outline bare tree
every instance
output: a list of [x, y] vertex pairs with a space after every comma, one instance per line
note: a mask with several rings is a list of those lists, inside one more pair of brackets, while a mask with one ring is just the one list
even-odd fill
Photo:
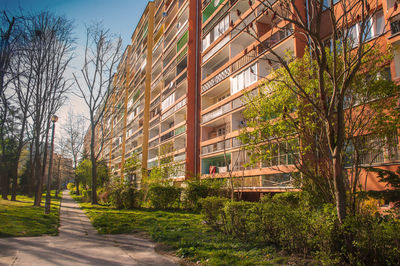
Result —
[[49, 131], [51, 124], [50, 119], [64, 103], [66, 95], [71, 85], [69, 81], [64, 78], [65, 71], [71, 60], [73, 47], [72, 28], [72, 23], [64, 17], [59, 17], [49, 12], [43, 12], [29, 16], [26, 20], [25, 27], [25, 33], [23, 43], [25, 49], [23, 55], [25, 62], [26, 76], [32, 79], [29, 86], [22, 89], [34, 91], [30, 102], [31, 106], [30, 112], [32, 121], [33, 131], [32, 135], [33, 141], [33, 175], [36, 182], [35, 198], [34, 205], [40, 207], [43, 186], [43, 182], [47, 158], [49, 138]]
[[[68, 114], [67, 120], [63, 127], [64, 132], [66, 133], [65, 138], [62, 145], [65, 145], [67, 150], [66, 152], [73, 160], [73, 166], [75, 170], [78, 164], [79, 155], [81, 152], [85, 134], [85, 121], [83, 117], [74, 115], [71, 110]], [[75, 174], [75, 178], [76, 192], [79, 196], [79, 180]]]
[[90, 159], [92, 163], [92, 195], [91, 204], [97, 204], [96, 184], [97, 176], [97, 161], [101, 151], [101, 146], [96, 152], [96, 146], [102, 143], [96, 143], [96, 132], [104, 126], [101, 125], [106, 109], [106, 104], [111, 95], [112, 91], [113, 74], [121, 57], [121, 52], [122, 42], [121, 38], [116, 38], [109, 30], [104, 28], [99, 22], [87, 27], [86, 32], [86, 42], [84, 54], [84, 61], [80, 75], [74, 74], [75, 82], [79, 90], [79, 96], [83, 98], [88, 108], [91, 134], [90, 153]]
[[[15, 161], [14, 146], [15, 138], [16, 122], [15, 115], [17, 111], [17, 108], [10, 108], [12, 101], [13, 91], [10, 84], [16, 76], [14, 74], [11, 70], [11, 62], [15, 57], [19, 35], [18, 26], [20, 22], [20, 19], [15, 17], [10, 18], [8, 12], [3, 11], [0, 18], [0, 148], [0, 186], [2, 189], [2, 198], [7, 199], [10, 181], [10, 172], [12, 169], [11, 163]], [[12, 199], [16, 199], [13, 196]]]

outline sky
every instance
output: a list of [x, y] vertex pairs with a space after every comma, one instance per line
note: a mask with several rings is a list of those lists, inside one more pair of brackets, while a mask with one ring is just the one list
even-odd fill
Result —
[[[85, 42], [85, 26], [93, 22], [97, 22], [101, 21], [106, 28], [109, 28], [113, 34], [120, 35], [123, 41], [123, 51], [130, 42], [131, 36], [147, 4], [147, 0], [0, 0], [0, 10], [5, 10], [11, 13], [16, 13], [21, 7], [25, 12], [47, 10], [54, 12], [58, 15], [64, 15], [69, 19], [73, 20], [74, 24], [74, 37], [76, 38], [77, 54], [82, 50]], [[72, 111], [76, 114], [80, 114], [87, 116], [88, 112], [84, 102], [76, 96], [70, 95], [69, 100], [57, 114], [60, 118], [58, 124], [62, 124], [66, 120], [67, 112]], [[81, 57], [76, 56], [72, 63], [69, 73], [76, 72], [81, 68], [82, 62]]]

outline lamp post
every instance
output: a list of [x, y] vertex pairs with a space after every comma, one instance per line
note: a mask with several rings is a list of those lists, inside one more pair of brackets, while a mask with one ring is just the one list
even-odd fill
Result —
[[52, 126], [51, 145], [50, 157], [48, 170], [47, 183], [47, 189], [45, 205], [45, 214], [49, 214], [50, 212], [51, 197], [50, 193], [51, 185], [51, 173], [53, 160], [54, 140], [55, 124], [59, 118], [55, 115], [54, 114], [51, 118]]

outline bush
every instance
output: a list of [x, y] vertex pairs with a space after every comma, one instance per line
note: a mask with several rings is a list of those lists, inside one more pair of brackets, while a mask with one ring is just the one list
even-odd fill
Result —
[[251, 223], [249, 218], [252, 218], [253, 207], [258, 204], [254, 203], [241, 201], [236, 202], [234, 201], [227, 201], [223, 209], [226, 218], [226, 222], [225, 227], [227, 228], [227, 232], [231, 234], [244, 240], [249, 240], [248, 236], [253, 228], [250, 227]]
[[138, 190], [131, 186], [126, 186], [122, 191], [122, 203], [124, 208], [127, 209], [131, 209], [138, 208], [139, 206], [139, 202], [140, 194]]
[[132, 209], [137, 208], [140, 206], [139, 201], [140, 196], [140, 192], [133, 187], [131, 185], [122, 183], [118, 180], [115, 180], [110, 186], [109, 191], [103, 193], [107, 193], [107, 198], [110, 204], [117, 209]]
[[343, 225], [342, 230], [347, 239], [347, 243], [351, 243], [351, 247], [347, 247], [344, 257], [350, 264], [365, 265], [398, 265], [400, 261], [400, 221], [396, 218], [388, 216], [384, 217], [379, 215], [360, 214], [356, 215], [352, 215], [347, 217]]
[[213, 180], [203, 180], [197, 181], [188, 181], [185, 190], [185, 207], [196, 211], [200, 210], [201, 206], [199, 202], [200, 199], [212, 196], [220, 196], [225, 197], [226, 191], [222, 187], [223, 183]]
[[312, 256], [323, 264], [330, 265], [344, 264], [359, 265], [397, 265], [400, 260], [400, 220], [393, 216], [383, 216], [378, 213], [366, 212], [355, 215], [349, 215], [341, 226], [338, 221], [334, 204], [325, 204], [318, 208], [313, 208], [302, 193], [282, 193], [271, 198], [266, 197], [260, 202], [253, 203], [240, 201], [233, 202], [223, 198], [213, 197], [208, 197], [200, 200], [202, 208], [201, 212], [207, 225], [216, 230], [256, 245], [273, 245], [291, 254], [301, 254], [305, 257]]
[[124, 189], [123, 185], [119, 184], [115, 184], [111, 187], [111, 191], [109, 193], [109, 201], [111, 204], [111, 205], [117, 209], [122, 209], [124, 208], [124, 204], [122, 194], [123, 189]]
[[75, 184], [73, 183], [68, 183], [67, 185], [67, 189], [71, 191], [72, 192], [74, 192], [75, 186]]
[[217, 231], [226, 231], [225, 224], [226, 226], [226, 219], [225, 214], [223, 210], [225, 204], [228, 200], [227, 198], [217, 197], [206, 197], [208, 198], [203, 198], [199, 200], [199, 204], [201, 205], [201, 212], [204, 218], [205, 223], [212, 228]]
[[176, 187], [169, 185], [165, 185], [155, 184], [150, 187], [148, 194], [148, 198], [152, 206], [157, 209], [168, 209], [174, 207], [178, 207], [179, 205], [180, 198], [181, 192], [181, 188]]

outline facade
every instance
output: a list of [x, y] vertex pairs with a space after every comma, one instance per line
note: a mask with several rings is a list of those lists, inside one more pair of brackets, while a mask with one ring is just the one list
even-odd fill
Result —
[[[257, 1], [231, 0], [174, 0], [157, 0], [148, 4], [132, 36], [132, 43], [127, 48], [115, 75], [113, 96], [106, 106], [110, 106], [106, 121], [109, 139], [104, 147], [112, 172], [123, 176], [122, 168], [126, 159], [134, 155], [140, 157], [144, 171], [135, 175], [139, 187], [141, 174], [148, 174], [151, 168], [158, 165], [162, 156], [170, 156], [178, 167], [178, 172], [168, 177], [172, 181], [179, 182], [200, 173], [201, 178], [224, 178], [230, 175], [241, 177], [237, 187], [247, 196], [291, 190], [291, 174], [296, 170], [289, 156], [278, 146], [274, 159], [249, 167], [244, 167], [249, 159], [238, 138], [240, 130], [246, 126], [243, 116], [244, 102], [244, 93], [255, 91], [264, 78], [279, 65], [272, 63], [270, 52], [263, 48], [265, 43], [281, 56], [290, 51], [297, 57], [302, 57], [306, 42], [291, 24], [280, 21], [274, 16], [265, 12], [261, 3]], [[382, 40], [382, 46], [400, 46], [400, 10], [394, 0], [377, 1], [379, 11], [374, 18], [371, 39], [385, 31], [387, 32]], [[396, 145], [383, 149], [375, 161], [374, 165], [393, 168], [400, 163], [398, 135]], [[400, 51], [395, 49], [394, 60], [387, 69], [392, 79], [398, 83], [400, 76]], [[246, 32], [246, 26], [249, 22], [253, 25], [257, 40]], [[381, 184], [371, 182], [370, 187], [374, 189], [382, 188]], [[303, 8], [304, 1], [296, 1], [299, 8]], [[386, 156], [392, 149], [394, 156]], [[274, 5], [279, 9], [278, 0]]]

